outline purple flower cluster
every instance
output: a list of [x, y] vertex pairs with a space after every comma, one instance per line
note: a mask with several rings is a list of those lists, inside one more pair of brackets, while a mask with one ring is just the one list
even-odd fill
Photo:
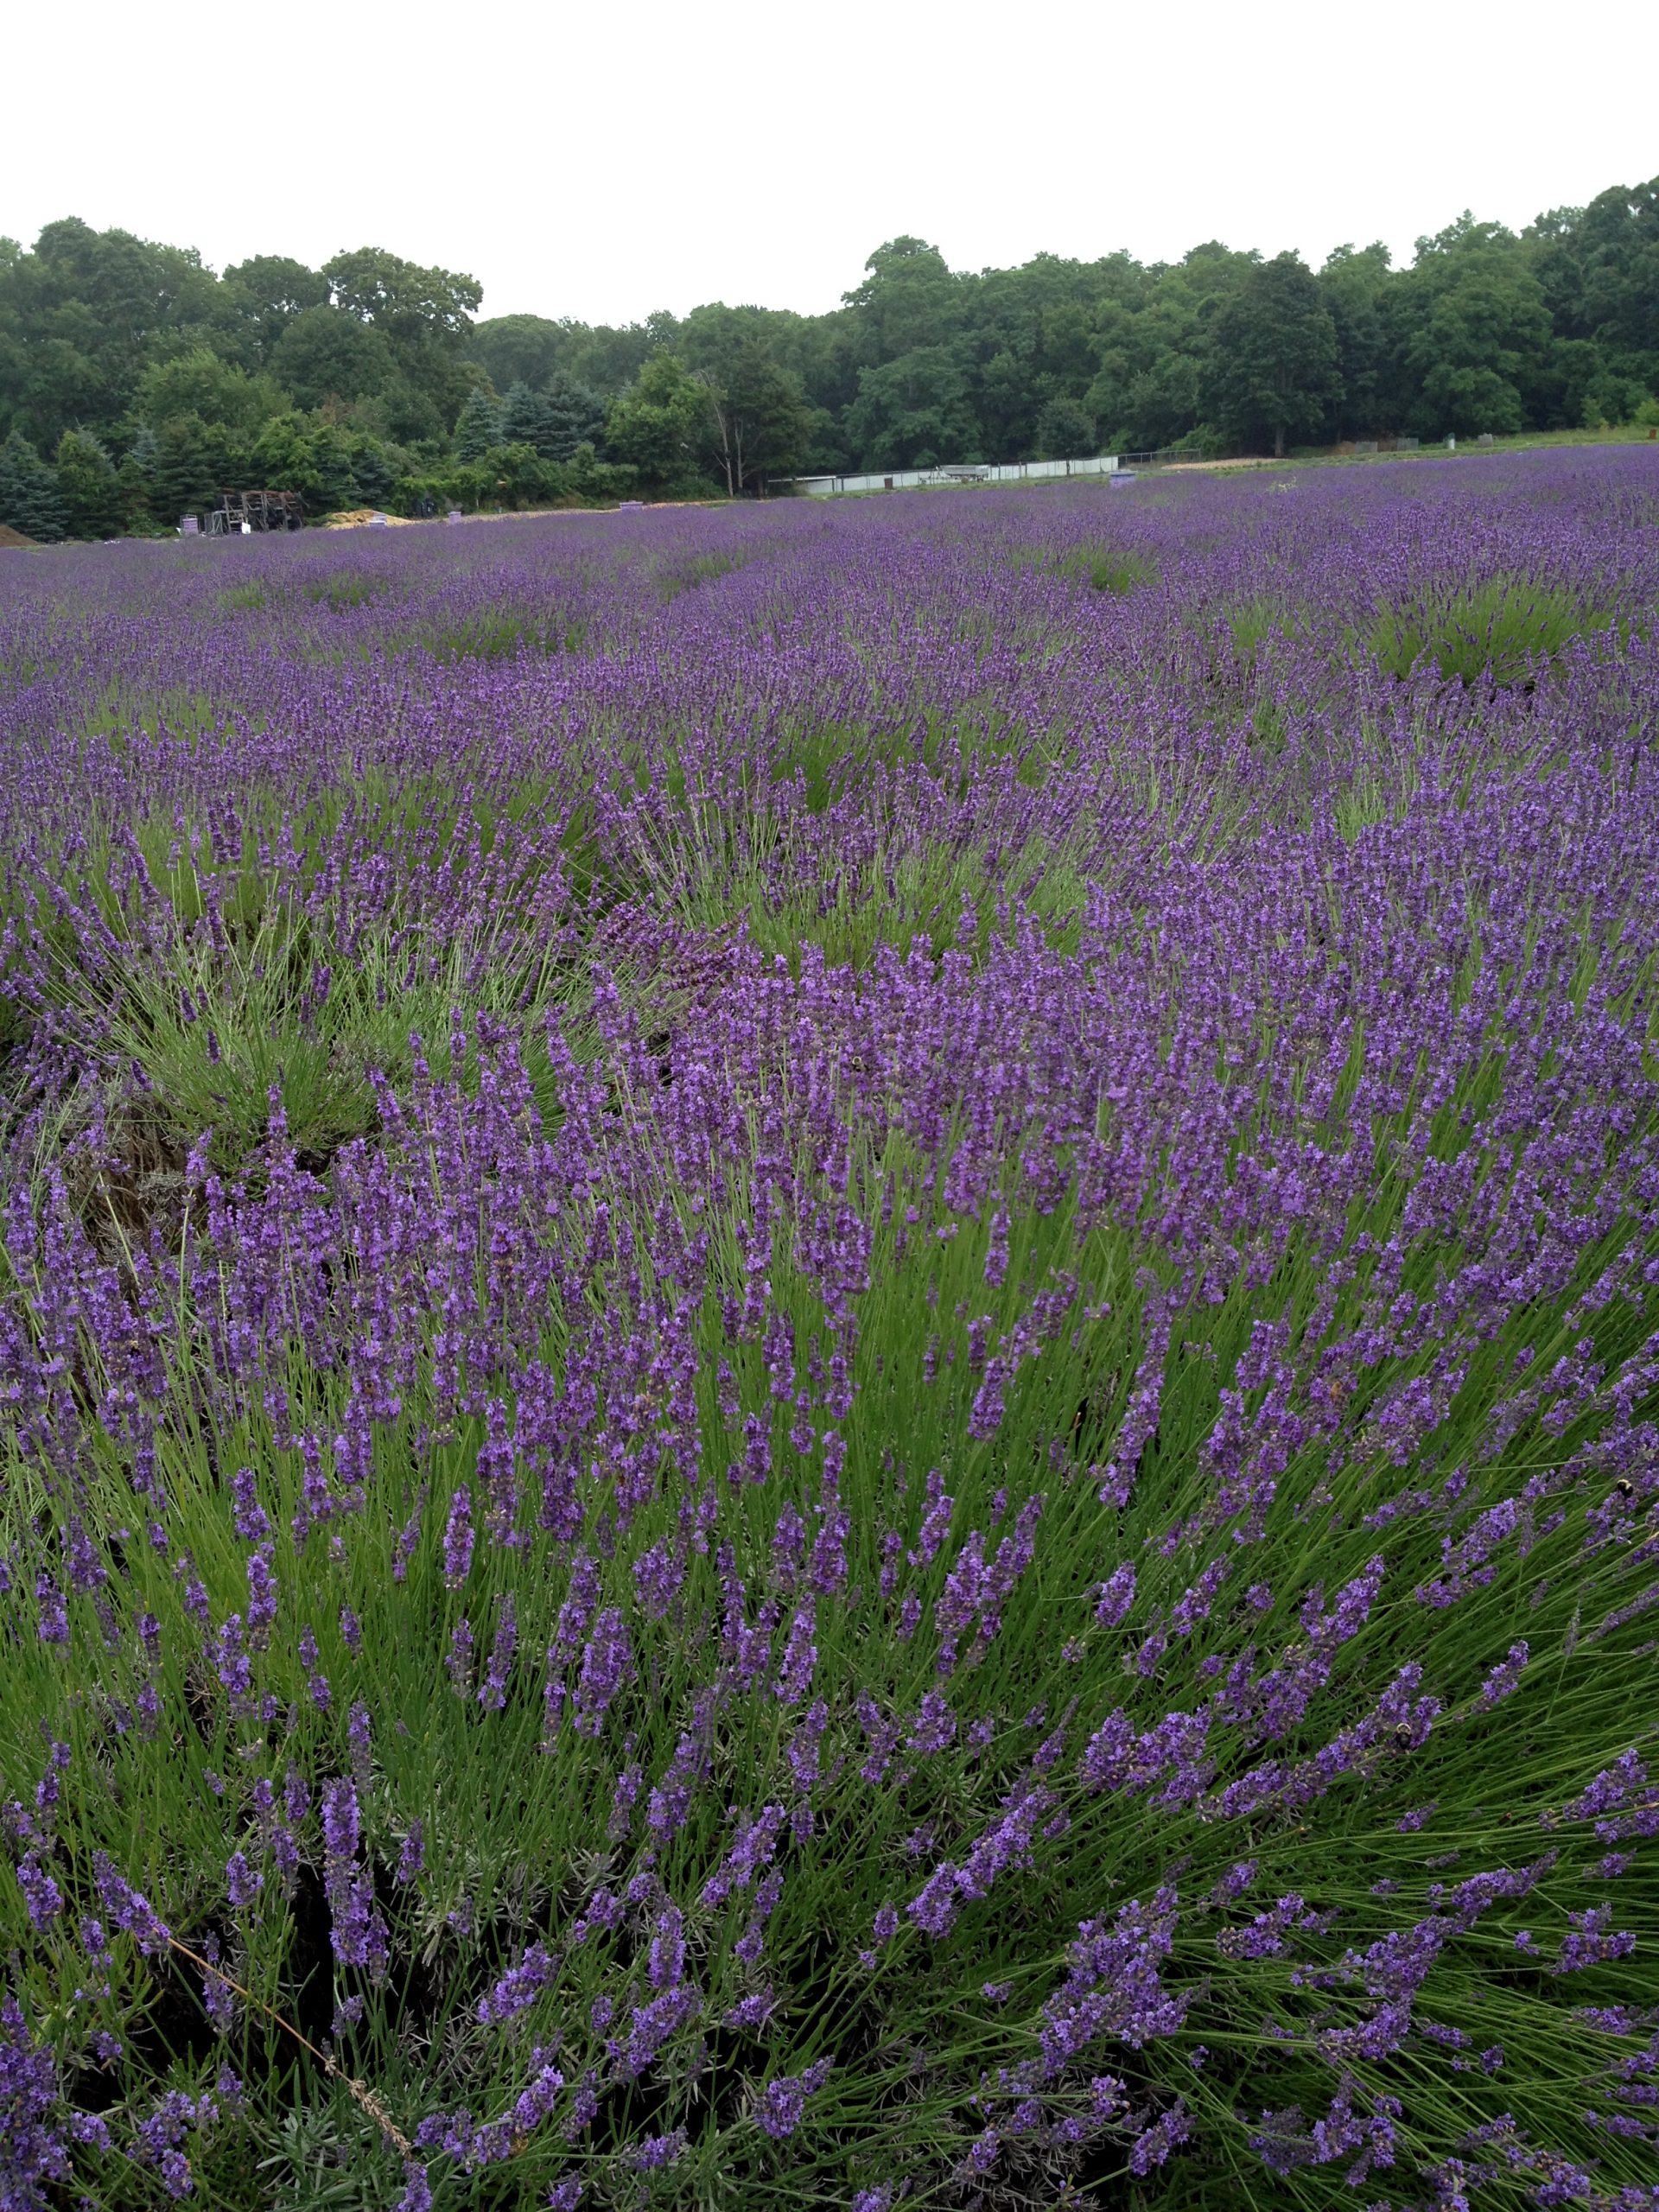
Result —
[[353, 1783], [342, 1778], [327, 1784], [322, 1794], [321, 1819], [324, 1846], [324, 1878], [333, 1919], [332, 1940], [334, 1956], [341, 1965], [364, 1968], [373, 1981], [385, 1979], [390, 1957], [388, 1929], [375, 1903], [372, 1872], [358, 1862], [362, 1837], [360, 1810]]

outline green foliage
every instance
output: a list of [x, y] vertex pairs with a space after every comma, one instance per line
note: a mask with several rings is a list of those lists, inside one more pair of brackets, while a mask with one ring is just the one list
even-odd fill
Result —
[[596, 451], [602, 442], [605, 430], [606, 404], [598, 393], [567, 372], [555, 371], [541, 395], [551, 415], [554, 426], [550, 456], [561, 461], [570, 461], [582, 445]]
[[702, 376], [710, 404], [712, 459], [723, 475], [729, 495], [755, 486], [764, 490], [769, 477], [788, 474], [799, 467], [810, 435], [809, 415], [798, 380], [783, 366], [766, 339], [742, 337]]
[[521, 382], [533, 389], [543, 388], [562, 366], [570, 327], [538, 316], [524, 314], [489, 319], [476, 325], [470, 337], [470, 350], [499, 391]]
[[1283, 454], [1287, 437], [1311, 435], [1341, 394], [1336, 328], [1313, 276], [1295, 254], [1287, 252], [1252, 270], [1239, 294], [1224, 307], [1213, 322], [1206, 381], [1206, 404], [1227, 430], [1246, 446], [1270, 440], [1274, 455]]
[[607, 502], [626, 497], [636, 488], [637, 473], [632, 467], [601, 459], [591, 442], [580, 444], [563, 467], [570, 498], [585, 502]]
[[1121, 596], [1156, 578], [1156, 566], [1147, 557], [1129, 550], [1104, 547], [1081, 550], [1061, 563], [1066, 572], [1084, 577], [1094, 591]]
[[384, 393], [395, 379], [396, 365], [389, 343], [380, 333], [324, 305], [307, 308], [288, 321], [270, 353], [272, 374], [289, 391], [302, 408], [316, 408], [329, 400], [349, 402]]
[[938, 248], [908, 234], [881, 245], [869, 257], [861, 284], [845, 296], [845, 303], [855, 311], [865, 359], [872, 363], [896, 359], [912, 351], [944, 345], [963, 328], [969, 282], [950, 271]]
[[607, 448], [619, 460], [635, 469], [643, 485], [660, 493], [700, 492], [710, 488], [702, 469], [713, 433], [710, 393], [676, 353], [664, 351], [652, 355], [629, 391], [612, 403], [607, 419]]
[[476, 325], [468, 341], [469, 352], [499, 391], [521, 381], [534, 389], [549, 389], [563, 376], [605, 395], [613, 395], [632, 383], [658, 345], [673, 341], [672, 317], [653, 316], [645, 323], [598, 328], [569, 320], [555, 321], [529, 314], [488, 319]]
[[429, 338], [453, 342], [465, 337], [482, 296], [482, 288], [474, 277], [435, 268], [422, 268], [378, 247], [365, 247], [336, 255], [321, 271], [331, 285], [334, 303], [341, 311], [377, 328], [390, 339], [417, 342]]
[[[406, 1082], [413, 1064], [410, 1033], [441, 1035], [450, 1007], [465, 1001], [488, 1012], [560, 1002], [564, 979], [550, 953], [503, 954], [514, 929], [509, 911], [414, 970], [410, 967], [410, 917], [392, 913], [346, 958], [319, 942], [271, 860], [277, 830], [275, 817], [246, 830], [241, 848], [218, 850], [205, 834], [194, 855], [179, 853], [170, 818], [140, 825], [137, 836], [151, 879], [179, 926], [163, 958], [122, 955], [124, 923], [112, 897], [103, 900], [115, 937], [106, 968], [98, 975], [66, 963], [57, 981], [60, 1008], [71, 1021], [104, 1021], [111, 1067], [125, 1060], [143, 1069], [146, 1086], [142, 1115], [149, 1142], [168, 1154], [213, 1129], [213, 1156], [224, 1166], [240, 1165], [255, 1148], [268, 1120], [272, 1088], [281, 1098], [296, 1144], [312, 1158], [327, 1158], [346, 1141], [378, 1127], [373, 1073]], [[571, 639], [532, 615], [484, 607], [469, 625], [420, 641], [439, 658], [511, 658], [518, 651], [560, 652]], [[365, 855], [395, 842], [405, 818], [367, 792], [350, 800], [333, 793], [305, 817], [319, 836], [351, 806], [361, 812]], [[353, 567], [319, 575], [307, 595], [316, 604], [345, 613], [374, 595], [374, 582]], [[453, 795], [431, 791], [423, 810], [435, 830], [445, 823], [488, 845], [494, 826], [486, 806], [458, 808]], [[218, 945], [190, 927], [204, 910], [203, 880], [218, 869], [228, 885], [229, 936]]]
[[291, 411], [267, 423], [251, 448], [250, 465], [262, 486], [299, 493], [310, 518], [353, 505], [358, 495], [356, 442], [343, 430]]
[[[498, 440], [494, 442], [505, 445], [526, 444], [541, 458], [555, 458], [563, 421], [545, 397], [520, 382], [509, 388], [500, 405]], [[461, 427], [458, 424], [457, 442], [459, 450]]]
[[553, 617], [500, 607], [486, 607], [432, 634], [425, 642], [434, 658], [443, 664], [467, 660], [511, 661], [524, 654], [544, 656], [581, 650], [583, 633], [579, 625], [566, 624]]
[[118, 469], [121, 517], [128, 532], [141, 535], [162, 532], [166, 528], [155, 509], [157, 489], [156, 473], [160, 442], [149, 425], [141, 425], [127, 453], [123, 456]]
[[89, 432], [67, 431], [59, 444], [55, 459], [58, 486], [69, 536], [100, 539], [118, 534], [124, 519], [121, 482], [102, 442]]
[[479, 460], [494, 446], [527, 445], [543, 461], [569, 461], [582, 443], [595, 444], [604, 435], [605, 405], [597, 395], [568, 376], [556, 372], [548, 390], [537, 390], [522, 381], [514, 381], [499, 404], [480, 388], [470, 394], [457, 424], [454, 445], [461, 461]]
[[21, 432], [14, 430], [0, 448], [0, 521], [41, 543], [54, 542], [66, 535], [67, 519], [56, 474]]
[[325, 276], [286, 256], [258, 256], [226, 269], [222, 283], [236, 309], [245, 321], [252, 351], [261, 361], [266, 359], [291, 322], [306, 311], [329, 304], [329, 284]]
[[499, 404], [481, 389], [474, 389], [468, 396], [457, 423], [454, 439], [456, 456], [462, 463], [478, 462], [483, 455], [502, 442], [502, 414]]
[[1068, 459], [1090, 456], [1096, 451], [1096, 429], [1095, 419], [1080, 401], [1059, 396], [1046, 402], [1036, 423], [1037, 457], [1044, 459]]
[[1416, 260], [1388, 303], [1396, 325], [1402, 383], [1417, 395], [1404, 409], [1408, 426], [1424, 435], [1508, 434], [1548, 413], [1552, 324], [1542, 289], [1519, 241], [1499, 226], [1476, 223], [1467, 213], [1433, 238], [1418, 240]]
[[[523, 314], [476, 322], [477, 281], [369, 246], [336, 256], [321, 271], [280, 254], [254, 257], [214, 277], [194, 254], [67, 219], [0, 256], [0, 435], [15, 427], [45, 453], [72, 429], [101, 438], [119, 469], [138, 428], [193, 416], [242, 442], [290, 408], [395, 446], [442, 448], [472, 408], [459, 458], [476, 463], [493, 446], [529, 444], [543, 461], [569, 463], [581, 445], [630, 466], [654, 492], [753, 491], [786, 473], [1170, 448], [1217, 423], [1235, 448], [1278, 450], [1286, 441], [1545, 430], [1634, 422], [1659, 378], [1659, 178], [1541, 215], [1521, 235], [1466, 215], [1418, 243], [1409, 267], [1391, 269], [1386, 247], [1338, 245], [1318, 273], [1208, 240], [1170, 264], [1145, 267], [1120, 252], [1087, 262], [1041, 252], [1018, 267], [957, 272], [928, 241], [903, 235], [878, 246], [840, 308], [821, 316], [716, 302], [611, 327]], [[662, 383], [665, 353], [705, 388], [704, 406]], [[512, 419], [483, 428], [476, 391], [513, 396]], [[612, 407], [626, 450], [605, 454]], [[143, 505], [130, 487], [125, 512], [141, 521]]]
[[1038, 545], [1016, 548], [1016, 565], [1056, 573], [1076, 583], [1108, 595], [1122, 596], [1156, 580], [1159, 571], [1154, 561], [1130, 547], [1085, 540], [1055, 550]]
[[494, 444], [474, 461], [453, 473], [465, 506], [512, 509], [555, 502], [564, 491], [564, 480], [557, 464], [544, 462], [528, 443]]
[[194, 251], [143, 241], [124, 231], [96, 232], [76, 218], [48, 224], [31, 251], [0, 263], [0, 427], [19, 427], [41, 449], [53, 449], [65, 429], [79, 425], [111, 432], [128, 411], [139, 378], [149, 363], [177, 349], [185, 333], [213, 325], [219, 285]]
[[1337, 345], [1337, 370], [1341, 396], [1331, 404], [1323, 427], [1333, 439], [1374, 433], [1380, 425], [1379, 410], [1385, 369], [1384, 333], [1378, 302], [1389, 281], [1389, 252], [1380, 241], [1357, 251], [1350, 245], [1339, 245], [1328, 257], [1317, 278], [1321, 302], [1330, 317]]
[[591, 446], [580, 446], [569, 461], [544, 461], [527, 447], [491, 447], [475, 461], [399, 476], [385, 502], [391, 512], [403, 515], [442, 513], [454, 508], [472, 512], [523, 507], [608, 504], [627, 495], [634, 486], [634, 470], [600, 461]]
[[270, 376], [246, 372], [225, 361], [209, 348], [201, 346], [149, 366], [138, 381], [132, 406], [138, 418], [156, 424], [174, 418], [193, 416], [245, 438], [252, 436], [266, 421], [283, 410], [288, 403], [283, 389]]
[[342, 317], [366, 327], [388, 346], [397, 375], [385, 390], [389, 404], [387, 428], [403, 440], [442, 434], [452, 426], [477, 376], [463, 359], [463, 349], [483, 293], [471, 276], [414, 264], [379, 247], [365, 247], [334, 257], [322, 271], [330, 283], [335, 308]]
[[164, 423], [155, 439], [155, 507], [162, 521], [175, 525], [181, 517], [208, 509], [228, 485], [236, 485], [248, 476], [248, 448], [220, 423], [205, 423], [198, 414], [186, 414]]
[[1604, 429], [1642, 422], [1642, 410], [1649, 397], [1638, 378], [1599, 365], [1595, 367], [1586, 387], [1580, 413], [1581, 424], [1588, 429]]
[[915, 347], [893, 361], [860, 372], [858, 397], [848, 414], [848, 429], [856, 448], [875, 468], [925, 468], [942, 462], [979, 459], [976, 424], [970, 401], [969, 369], [965, 349], [956, 344]]
[[1566, 588], [1521, 576], [1500, 575], [1427, 589], [1410, 603], [1381, 608], [1365, 641], [1384, 671], [1402, 679], [1421, 668], [1433, 667], [1442, 677], [1470, 686], [1480, 682], [1507, 686], [1528, 681], [1572, 639], [1612, 627], [1612, 617], [1584, 603]]

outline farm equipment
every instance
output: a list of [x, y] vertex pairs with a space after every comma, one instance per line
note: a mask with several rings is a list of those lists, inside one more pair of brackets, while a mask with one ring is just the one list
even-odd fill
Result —
[[304, 526], [304, 509], [302, 496], [293, 492], [263, 489], [242, 491], [221, 490], [217, 504], [206, 517], [206, 535], [215, 536], [298, 531]]

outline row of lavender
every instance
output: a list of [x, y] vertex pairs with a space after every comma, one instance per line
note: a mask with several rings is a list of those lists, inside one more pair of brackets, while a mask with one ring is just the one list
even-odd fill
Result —
[[1651, 995], [1659, 905], [1659, 475], [1638, 453], [1258, 480], [519, 523], [364, 537], [6, 556], [0, 579], [1, 1789], [15, 1879], [1, 1879], [0, 2205], [346, 2204], [1016, 2206], [1060, 2200], [1649, 2206], [1659, 2124], [1659, 1796], [1651, 1693], [1659, 1608], [1659, 1173]]

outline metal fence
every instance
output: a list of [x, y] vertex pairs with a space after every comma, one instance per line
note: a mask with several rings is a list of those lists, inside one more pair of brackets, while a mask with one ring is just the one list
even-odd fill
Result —
[[979, 483], [1021, 483], [1077, 477], [1110, 477], [1121, 465], [1116, 454], [1084, 458], [1002, 464], [946, 464], [931, 469], [810, 476], [791, 480], [794, 491], [812, 497], [828, 497], [843, 493], [888, 491], [930, 486]]

